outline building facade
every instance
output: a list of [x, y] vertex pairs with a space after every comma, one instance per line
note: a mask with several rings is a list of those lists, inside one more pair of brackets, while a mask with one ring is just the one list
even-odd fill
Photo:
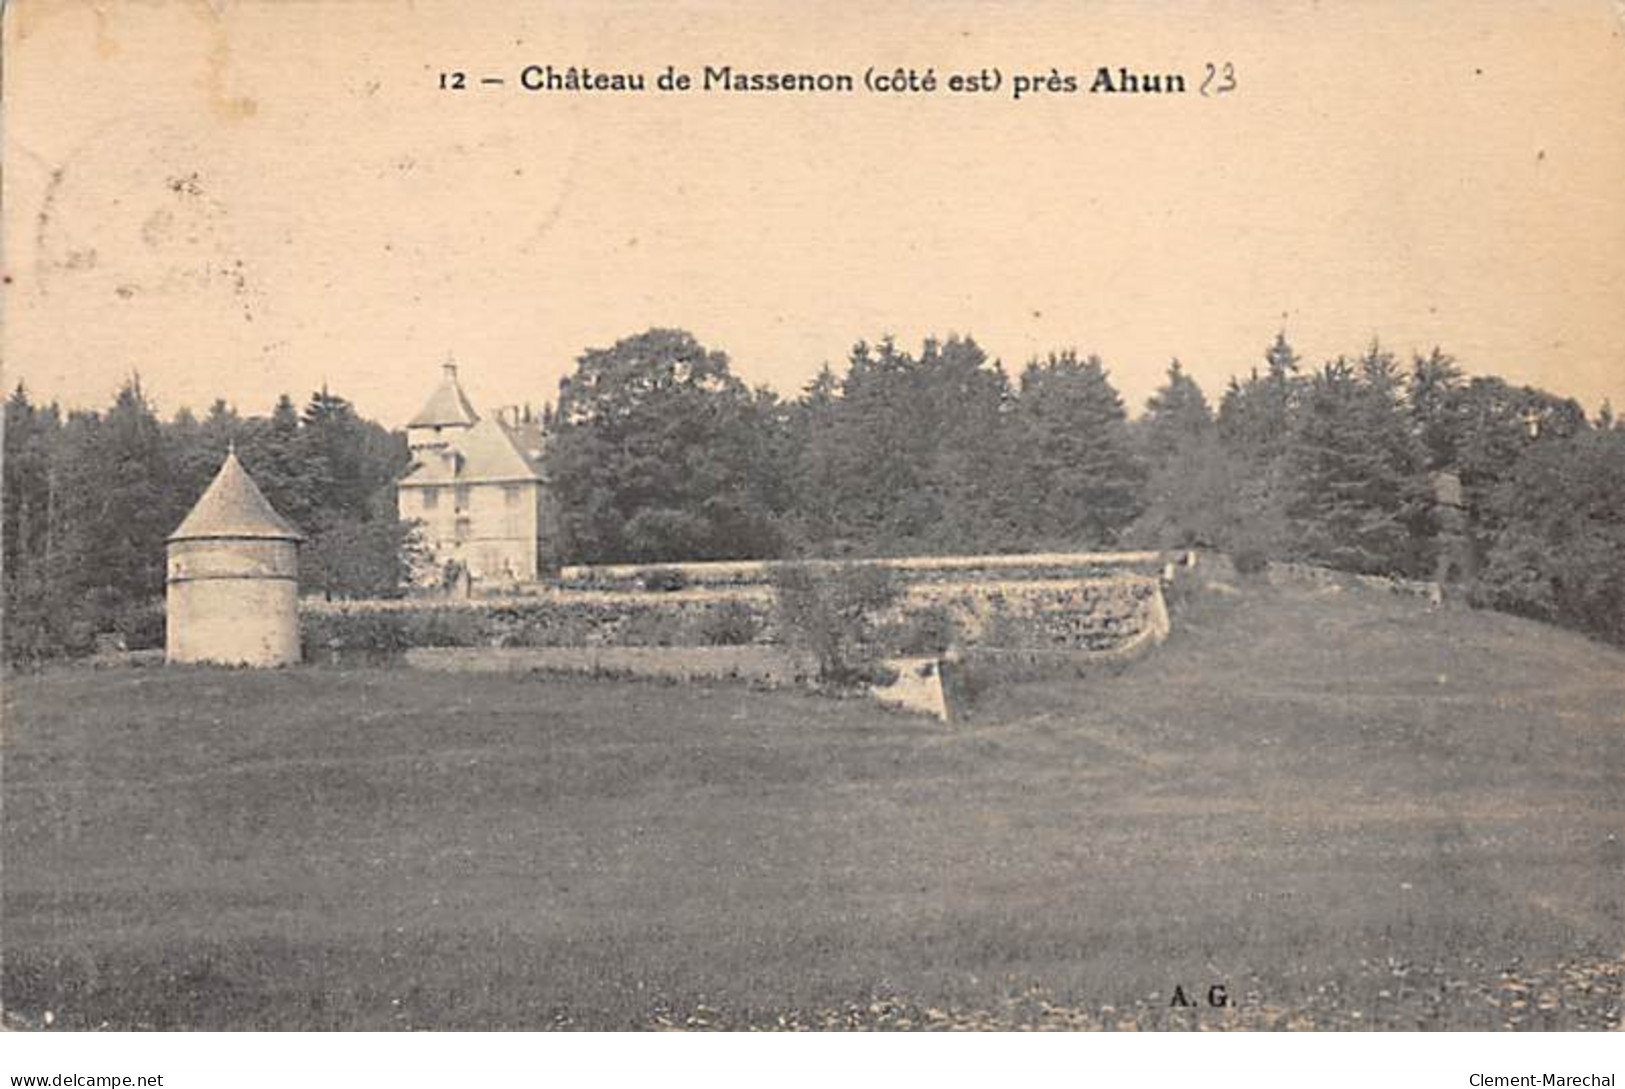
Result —
[[434, 561], [425, 580], [435, 584], [460, 571], [476, 582], [505, 583], [535, 581], [540, 575], [545, 513], [545, 482], [540, 466], [542, 437], [540, 423], [512, 407], [482, 419], [460, 386], [455, 363], [445, 363], [441, 383], [406, 429], [413, 463], [398, 485], [398, 512], [402, 520], [417, 520]]

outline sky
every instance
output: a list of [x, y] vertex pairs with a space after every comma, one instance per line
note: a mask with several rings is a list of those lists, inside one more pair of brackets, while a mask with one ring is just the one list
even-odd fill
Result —
[[[1311, 365], [1379, 339], [1402, 356], [1440, 344], [1469, 370], [1625, 408], [1625, 37], [1609, 0], [1313, 3], [618, 3], [490, 4], [23, 0], [6, 5], [3, 123], [3, 380], [73, 406], [103, 406], [132, 372], [165, 414], [222, 397], [249, 413], [326, 384], [369, 416], [398, 427], [428, 395], [450, 355], [480, 407], [547, 400], [582, 351], [655, 326], [678, 326], [728, 354], [741, 377], [791, 395], [858, 340], [970, 334], [1014, 372], [1034, 355], [1069, 347], [1100, 354], [1131, 407], [1140, 406], [1176, 356], [1216, 400], [1227, 378], [1253, 367], [1279, 328]], [[932, 68], [939, 77], [998, 66], [1006, 83], [998, 94], [581, 94], [524, 92], [516, 77], [530, 63], [654, 74], [724, 64], [752, 71]], [[1014, 74], [1076, 73], [1087, 87], [1098, 67], [1186, 75], [1187, 95], [1009, 94]], [[1234, 66], [1231, 94], [1197, 94], [1207, 63]], [[504, 78], [504, 85], [440, 91], [440, 72]]]

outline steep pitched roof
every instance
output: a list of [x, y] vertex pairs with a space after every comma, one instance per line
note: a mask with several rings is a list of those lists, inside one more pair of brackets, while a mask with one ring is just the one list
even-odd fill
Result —
[[537, 470], [541, 471], [541, 461], [545, 446], [545, 438], [540, 420], [525, 420], [507, 424], [506, 429], [512, 442]]
[[216, 476], [181, 524], [169, 537], [169, 541], [209, 538], [242, 538], [302, 540], [302, 535], [276, 512], [241, 465], [232, 449], [227, 455]]
[[486, 419], [451, 437], [445, 456], [430, 455], [412, 469], [402, 482], [413, 484], [464, 484], [535, 481], [543, 480], [536, 464], [519, 448], [513, 435], [497, 419]]
[[482, 480], [523, 480], [540, 479], [535, 468], [519, 449], [505, 427], [494, 419], [482, 420], [467, 431], [455, 445], [464, 458], [460, 478], [465, 481], [476, 482]]
[[441, 383], [418, 414], [409, 421], [407, 427], [460, 426], [470, 426], [481, 419], [458, 384], [455, 364], [447, 363], [444, 368], [444, 376]]

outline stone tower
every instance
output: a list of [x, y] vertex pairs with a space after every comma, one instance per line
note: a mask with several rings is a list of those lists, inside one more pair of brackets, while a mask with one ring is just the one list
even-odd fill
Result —
[[218, 473], [186, 518], [168, 539], [166, 659], [171, 663], [211, 663], [268, 667], [296, 664], [300, 658], [297, 606], [297, 549], [302, 536], [271, 507], [231, 450]]
[[465, 432], [480, 422], [480, 418], [460, 386], [455, 362], [449, 360], [442, 365], [442, 381], [423, 408], [407, 425], [408, 444], [415, 457], [422, 458], [438, 452], [451, 457], [447, 452], [454, 437]]

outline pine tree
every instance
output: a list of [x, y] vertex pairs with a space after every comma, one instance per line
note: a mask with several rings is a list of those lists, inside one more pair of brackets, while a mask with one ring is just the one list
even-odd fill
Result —
[[1288, 342], [1283, 331], [1279, 333], [1265, 353], [1266, 370], [1261, 376], [1255, 368], [1244, 383], [1232, 380], [1221, 403], [1218, 420], [1221, 436], [1240, 454], [1261, 464], [1269, 464], [1286, 453], [1294, 425], [1294, 414], [1303, 384], [1299, 371], [1300, 359]]
[[55, 546], [53, 584], [62, 600], [71, 603], [76, 618], [87, 628], [79, 638], [88, 638], [89, 632], [123, 627], [134, 610], [159, 600], [164, 590], [166, 538], [173, 526], [173, 496], [161, 426], [136, 376], [124, 383], [105, 417], [83, 411], [72, 414], [64, 431], [58, 472], [59, 538]]
[[320, 467], [326, 478], [316, 482], [315, 508], [319, 512], [316, 521], [340, 516], [362, 521], [370, 514], [368, 500], [382, 481], [374, 479], [366, 456], [364, 426], [347, 399], [332, 393], [325, 384], [312, 393], [300, 417], [299, 439], [296, 445], [300, 460], [306, 467]]
[[1425, 474], [1425, 453], [1411, 431], [1398, 396], [1399, 378], [1392, 356], [1374, 345], [1355, 365], [1342, 358], [1327, 365], [1308, 382], [1287, 458], [1287, 513], [1294, 523], [1301, 555], [1333, 567], [1365, 573], [1425, 574], [1431, 565], [1431, 497]]
[[42, 410], [32, 404], [21, 382], [5, 404], [3, 480], [4, 520], [0, 527], [0, 545], [3, 549], [3, 567], [7, 578], [29, 578], [43, 562], [51, 512], [50, 479], [52, 453], [60, 423], [55, 406]]
[[915, 423], [921, 430], [921, 446], [927, 459], [925, 485], [933, 495], [937, 523], [928, 532], [932, 551], [966, 553], [1001, 549], [1011, 544], [1013, 509], [1009, 484], [1008, 413], [1009, 381], [1001, 365], [990, 360], [972, 337], [950, 337], [945, 342], [928, 341], [920, 359]]
[[33, 404], [21, 382], [5, 404], [3, 467], [4, 479], [0, 486], [4, 520], [0, 522], [0, 571], [3, 575], [0, 622], [6, 660], [35, 659], [50, 654], [60, 638], [60, 620], [70, 599], [59, 593], [53, 574], [54, 544], [59, 537], [56, 484], [56, 462], [61, 430], [60, 412], [54, 404], [41, 409]]
[[872, 346], [860, 341], [851, 351], [831, 434], [837, 533], [848, 547], [872, 554], [896, 554], [914, 550], [939, 518], [938, 498], [927, 489], [925, 477], [933, 444], [917, 402], [916, 362], [889, 337]]
[[1457, 460], [1457, 449], [1463, 439], [1459, 392], [1462, 386], [1463, 374], [1453, 359], [1436, 346], [1428, 356], [1414, 355], [1409, 384], [1408, 401], [1413, 424], [1427, 452], [1429, 467], [1438, 470], [1454, 467]]
[[269, 419], [256, 417], [245, 422], [238, 452], [243, 464], [274, 508], [307, 535], [317, 528], [319, 515], [332, 484], [332, 473], [321, 450], [309, 448], [301, 432], [301, 417], [291, 398], [283, 393], [276, 403]]
[[1168, 367], [1164, 384], [1147, 400], [1145, 412], [1140, 422], [1143, 450], [1153, 465], [1162, 464], [1176, 455], [1179, 450], [1206, 437], [1214, 428], [1214, 418], [1201, 388], [1182, 368], [1178, 359], [1173, 359]]
[[1021, 493], [1035, 538], [1060, 547], [1092, 547], [1112, 544], [1121, 530], [1138, 514], [1145, 469], [1134, 452], [1123, 405], [1098, 355], [1080, 358], [1074, 349], [1031, 362], [1021, 376], [1018, 415], [1019, 440], [1026, 454], [1027, 472]]
[[834, 551], [833, 544], [840, 534], [838, 515], [839, 495], [837, 419], [840, 382], [827, 362], [790, 407], [787, 440], [792, 449], [790, 520], [797, 550], [812, 555], [829, 554]]

